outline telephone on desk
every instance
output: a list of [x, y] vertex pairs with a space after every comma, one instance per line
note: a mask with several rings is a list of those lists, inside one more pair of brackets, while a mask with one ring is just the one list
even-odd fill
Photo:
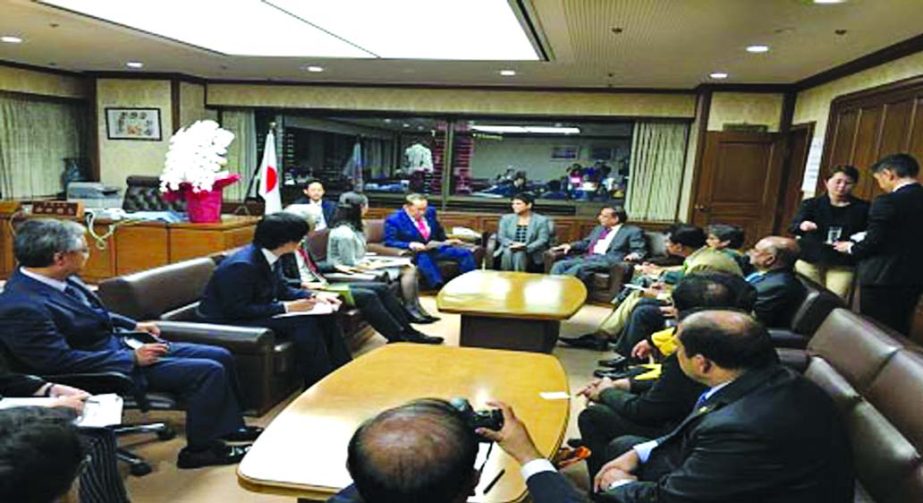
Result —
[[99, 219], [106, 219], [116, 221], [125, 219], [129, 215], [121, 208], [86, 208], [84, 211], [87, 216], [88, 221]]

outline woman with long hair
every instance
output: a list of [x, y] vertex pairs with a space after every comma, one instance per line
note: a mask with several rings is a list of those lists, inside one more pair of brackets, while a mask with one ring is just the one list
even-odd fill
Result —
[[[366, 196], [352, 192], [342, 194], [333, 219], [328, 240], [327, 261], [342, 272], [364, 272], [356, 268], [363, 260], [367, 251], [367, 242], [364, 234], [363, 217], [368, 211], [368, 200]], [[419, 301], [418, 272], [416, 267], [411, 264], [403, 266], [384, 268], [391, 277], [399, 278], [403, 303], [412, 321], [417, 323], [437, 322], [438, 318], [430, 315], [425, 311]]]

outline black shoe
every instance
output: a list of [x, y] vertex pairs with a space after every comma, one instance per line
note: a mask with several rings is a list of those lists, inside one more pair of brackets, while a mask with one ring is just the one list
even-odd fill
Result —
[[603, 368], [601, 369], [597, 369], [593, 372], [594, 377], [601, 378], [608, 378], [613, 380], [617, 380], [625, 377], [625, 373], [624, 370], [617, 370], [609, 368]]
[[404, 340], [408, 342], [424, 344], [432, 344], [436, 345], [441, 344], [445, 341], [442, 337], [432, 336], [427, 335], [417, 331], [405, 333]]
[[629, 359], [623, 356], [617, 354], [612, 358], [599, 360], [598, 362], [599, 366], [622, 370], [628, 365]]
[[585, 447], [586, 444], [584, 442], [582, 438], [571, 438], [566, 441], [566, 442], [568, 446], [572, 448]]
[[244, 426], [221, 438], [224, 440], [231, 442], [252, 442], [256, 440], [263, 431], [263, 428], [256, 426]]
[[248, 451], [250, 447], [249, 445], [239, 445], [229, 446], [221, 444], [202, 450], [192, 450], [188, 447], [184, 448], [179, 452], [177, 462], [177, 467], [181, 469], [193, 469], [207, 466], [226, 465], [239, 463]]
[[591, 333], [592, 334], [587, 334], [574, 338], [559, 338], [560, 341], [566, 345], [573, 347], [601, 351], [608, 349], [609, 342]]

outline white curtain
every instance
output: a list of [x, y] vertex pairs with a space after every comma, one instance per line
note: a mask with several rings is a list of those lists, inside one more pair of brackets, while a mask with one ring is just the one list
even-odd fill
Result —
[[49, 102], [0, 94], [0, 193], [4, 199], [52, 196], [63, 191], [62, 178], [64, 167], [64, 158], [83, 158], [86, 134], [86, 107], [81, 103]]
[[688, 124], [640, 121], [635, 124], [632, 142], [626, 208], [631, 219], [647, 221], [673, 221], [676, 217], [682, 182], [688, 132]]
[[257, 144], [255, 114], [253, 110], [237, 111], [226, 110], [221, 113], [222, 126], [235, 134], [235, 139], [229, 147], [227, 169], [232, 173], [237, 173], [241, 175], [241, 180], [225, 189], [225, 199], [230, 200], [243, 201], [246, 196], [246, 190], [251, 179], [259, 167], [259, 160], [257, 156]]

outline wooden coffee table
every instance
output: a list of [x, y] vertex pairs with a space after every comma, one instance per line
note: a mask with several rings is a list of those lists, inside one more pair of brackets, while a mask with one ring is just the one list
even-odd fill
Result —
[[550, 353], [557, 341], [561, 320], [568, 319], [579, 310], [586, 300], [587, 292], [585, 285], [576, 278], [568, 276], [485, 270], [476, 270], [454, 278], [442, 288], [437, 297], [437, 306], [440, 311], [461, 314], [461, 346], [470, 346]]
[[[511, 405], [520, 419], [526, 424], [540, 452], [550, 458], [559, 448], [566, 430], [570, 409], [569, 400], [540, 395], [547, 392], [569, 392], [567, 376], [560, 362], [554, 357], [530, 353], [396, 343], [388, 345], [362, 356], [328, 376], [297, 398], [276, 417], [252, 447], [238, 468], [238, 483], [247, 490], [323, 501], [352, 482], [346, 468], [348, 441], [361, 422], [383, 410], [423, 397], [449, 398], [459, 396], [468, 398], [475, 409], [483, 409], [487, 400], [498, 399]], [[500, 503], [523, 501], [527, 493], [517, 462], [495, 446], [484, 469], [479, 486], [469, 502]], [[482, 491], [502, 470], [503, 474], [486, 495]]]

